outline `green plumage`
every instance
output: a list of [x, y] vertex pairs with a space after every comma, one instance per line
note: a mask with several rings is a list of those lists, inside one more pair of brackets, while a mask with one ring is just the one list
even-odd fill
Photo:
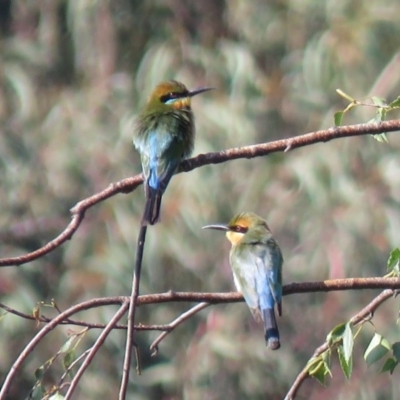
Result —
[[141, 225], [152, 225], [158, 223], [162, 196], [172, 176], [175, 172], [180, 162], [191, 155], [194, 147], [195, 133], [194, 117], [190, 104], [190, 98], [211, 88], [203, 88], [192, 91], [188, 91], [182, 83], [174, 81], [160, 83], [154, 90], [145, 106], [138, 117], [135, 130], [134, 145], [140, 154], [144, 179], [145, 194], [147, 199]]
[[236, 215], [227, 225], [210, 225], [203, 228], [223, 230], [232, 244], [230, 252], [230, 262], [236, 287], [242, 294], [256, 321], [263, 321], [266, 341], [269, 348], [276, 351], [280, 346], [279, 332], [274, 313], [275, 305], [280, 316], [282, 312], [281, 302], [282, 296], [282, 270], [283, 258], [279, 247], [273, 237], [265, 220], [253, 213], [248, 212]]

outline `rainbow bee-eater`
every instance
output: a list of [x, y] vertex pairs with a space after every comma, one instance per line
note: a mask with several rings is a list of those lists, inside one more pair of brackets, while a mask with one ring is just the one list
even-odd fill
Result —
[[144, 179], [144, 184], [146, 199], [145, 209], [142, 220], [142, 225], [152, 225], [158, 223], [162, 196], [172, 176], [175, 172], [180, 162], [191, 155], [194, 147], [195, 133], [194, 117], [191, 107], [191, 97], [214, 88], [204, 87], [189, 91], [184, 84], [174, 80], [159, 83], [151, 94], [146, 104], [140, 113], [137, 120], [134, 144], [140, 154]]
[[226, 231], [226, 235], [232, 246], [230, 252], [230, 263], [232, 268], [235, 286], [242, 294], [254, 317], [257, 322], [263, 321], [267, 346], [273, 350], [279, 349], [280, 345], [279, 333], [275, 315], [275, 305], [280, 316], [282, 312], [281, 300], [282, 296], [282, 270], [283, 258], [279, 247], [272, 235], [266, 221], [254, 213], [248, 212], [235, 215], [227, 225], [220, 224], [203, 226], [203, 229], [213, 229]]

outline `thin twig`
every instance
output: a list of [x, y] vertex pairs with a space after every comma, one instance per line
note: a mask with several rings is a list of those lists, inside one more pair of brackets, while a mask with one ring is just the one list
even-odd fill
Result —
[[126, 312], [129, 306], [129, 302], [125, 302], [114, 316], [107, 325], [106, 327], [99, 336], [90, 351], [88, 355], [80, 367], [73, 379], [65, 396], [65, 400], [69, 400], [71, 397], [80, 379], [90, 364], [93, 359], [95, 355], [102, 345], [111, 331], [113, 330], [116, 324], [122, 317]]
[[[202, 154], [190, 159], [182, 161], [176, 173], [187, 172], [206, 165], [221, 163], [241, 158], [245, 158], [249, 159], [264, 156], [277, 152], [284, 152], [316, 143], [325, 142], [340, 138], [398, 131], [400, 130], [400, 120], [391, 120], [377, 123], [373, 122], [362, 124], [335, 127], [289, 138], [255, 145], [238, 148], [234, 148], [212, 153]], [[51, 241], [42, 247], [30, 253], [20, 256], [0, 259], [0, 267], [11, 266], [18, 266], [37, 259], [58, 247], [71, 238], [80, 225], [84, 217], [86, 210], [103, 201], [108, 198], [120, 193], [129, 193], [138, 187], [143, 181], [143, 176], [140, 174], [133, 177], [125, 179], [115, 183], [110, 184], [108, 188], [77, 203], [71, 210], [73, 216], [71, 222], [61, 234]]]
[[[395, 291], [390, 289], [386, 289], [380, 294], [376, 297], [366, 306], [363, 309], [350, 319], [350, 322], [355, 326], [358, 324], [363, 322], [368, 316], [373, 314], [373, 313], [379, 306], [390, 298], [394, 296]], [[300, 373], [296, 378], [286, 395], [284, 400], [291, 400], [295, 399], [296, 394], [304, 381], [310, 376], [308, 366], [306, 366]], [[313, 355], [311, 359], [318, 357], [330, 348], [328, 342], [325, 342], [315, 350]]]
[[[41, 329], [35, 336], [26, 346], [11, 367], [5, 379], [0, 391], [0, 400], [5, 400], [7, 393], [12, 382], [21, 366], [25, 360], [30, 354], [42, 339], [50, 332], [60, 324], [60, 322], [72, 315], [85, 309], [86, 304], [82, 303], [75, 306], [71, 307], [56, 317], [48, 324]], [[103, 304], [105, 299], [94, 299], [97, 301], [91, 301], [91, 306], [94, 307], [99, 304]], [[122, 298], [121, 304], [125, 302], [127, 298]], [[110, 303], [106, 303], [107, 305]]]
[[[72, 370], [82, 359], [86, 357], [88, 353], [92, 350], [93, 346], [92, 347], [86, 350], [78, 357], [71, 363], [59, 379], [57, 387], [60, 388], [63, 384], [64, 386], [64, 380]], [[67, 385], [70, 385], [70, 383], [67, 383]]]
[[[134, 339], [134, 332], [135, 330], [134, 323], [136, 308], [138, 301], [140, 281], [141, 268], [143, 256], [144, 246], [147, 229], [147, 226], [141, 226], [139, 233], [137, 245], [137, 250], [134, 271], [133, 275], [132, 290], [129, 307], [127, 333], [125, 353], [122, 378], [119, 395], [119, 400], [125, 400], [129, 379], [130, 370], [132, 355], [132, 347], [136, 345]], [[138, 350], [136, 348], [137, 366], [138, 375], [141, 371]]]
[[169, 329], [160, 334], [154, 342], [150, 346], [150, 351], [152, 351], [152, 356], [157, 355], [158, 351], [158, 346], [161, 341], [172, 331], [180, 324], [203, 309], [204, 309], [210, 305], [209, 303], [200, 303], [181, 315], [169, 324], [167, 326]]
[[30, 262], [43, 256], [49, 253], [56, 248], [60, 246], [65, 242], [70, 239], [79, 227], [84, 218], [86, 211], [95, 205], [119, 193], [128, 193], [132, 191], [143, 182], [142, 174], [140, 174], [133, 177], [124, 179], [118, 182], [110, 184], [106, 189], [79, 202], [70, 210], [72, 214], [72, 220], [60, 235], [46, 244], [42, 247], [30, 253], [20, 256], [0, 259], [0, 267], [11, 266], [18, 266]]
[[[11, 367], [0, 391], [0, 400], [4, 400], [11, 384], [16, 374], [24, 361], [42, 339], [52, 330], [57, 326], [65, 321], [69, 321], [69, 317], [73, 314], [97, 307], [113, 305], [121, 305], [130, 300], [130, 298], [125, 296], [118, 296], [116, 297], [110, 297], [93, 299], [78, 304], [68, 309], [48, 322], [25, 347]], [[330, 280], [318, 282], [312, 282], [294, 283], [284, 286], [283, 291], [284, 295], [297, 294], [295, 293], [327, 292], [331, 291], [390, 288], [390, 295], [392, 295], [396, 289], [400, 289], [400, 279], [396, 278], [351, 278], [347, 279]], [[138, 296], [137, 301], [137, 306], [162, 303], [175, 302], [203, 302], [211, 304], [242, 302], [243, 298], [241, 294], [236, 292], [226, 293], [206, 293], [176, 292], [171, 291], [164, 293]], [[133, 328], [136, 330], [163, 330], [164, 326], [155, 325], [147, 326], [138, 325]], [[1, 308], [25, 318], [28, 318], [28, 316], [18, 312], [1, 303], [0, 304]], [[372, 311], [370, 310], [364, 315], [362, 309], [360, 316], [361, 320]], [[34, 316], [29, 316], [33, 320], [38, 320]], [[375, 303], [371, 302], [370, 306], [374, 307]], [[383, 293], [387, 293], [386, 289]], [[126, 328], [122, 326], [121, 329]]]

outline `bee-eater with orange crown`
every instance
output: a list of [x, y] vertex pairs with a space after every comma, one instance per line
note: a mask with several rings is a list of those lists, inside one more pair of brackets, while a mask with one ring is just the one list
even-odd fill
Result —
[[281, 300], [282, 296], [282, 270], [283, 258], [279, 247], [272, 235], [266, 221], [254, 213], [248, 212], [235, 215], [227, 225], [220, 224], [204, 226], [203, 229], [213, 229], [226, 231], [226, 235], [232, 246], [230, 252], [230, 263], [232, 268], [235, 285], [238, 291], [242, 293], [245, 300], [257, 322], [263, 320], [267, 345], [270, 349], [275, 350], [280, 348], [280, 341], [278, 327], [276, 321], [274, 308], [276, 304], [279, 316], [282, 312]]
[[194, 147], [195, 132], [194, 117], [191, 107], [191, 97], [212, 89], [208, 87], [201, 88], [189, 91], [185, 85], [175, 80], [159, 83], [151, 94], [145, 106], [140, 113], [137, 121], [134, 142], [135, 147], [140, 152], [143, 173], [145, 181], [144, 183], [146, 199], [146, 203], [141, 225], [152, 225], [158, 223], [162, 196], [172, 176], [181, 161], [191, 155]]

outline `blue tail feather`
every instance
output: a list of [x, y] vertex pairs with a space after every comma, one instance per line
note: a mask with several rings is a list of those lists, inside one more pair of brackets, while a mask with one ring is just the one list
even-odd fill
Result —
[[154, 189], [146, 184], [146, 202], [141, 224], [143, 226], [156, 224], [159, 220], [160, 210], [163, 191], [159, 189]]
[[265, 338], [267, 345], [267, 347], [273, 350], [276, 350], [280, 348], [280, 341], [278, 327], [276, 321], [274, 310], [274, 308], [262, 309], [263, 315], [265, 334]]

